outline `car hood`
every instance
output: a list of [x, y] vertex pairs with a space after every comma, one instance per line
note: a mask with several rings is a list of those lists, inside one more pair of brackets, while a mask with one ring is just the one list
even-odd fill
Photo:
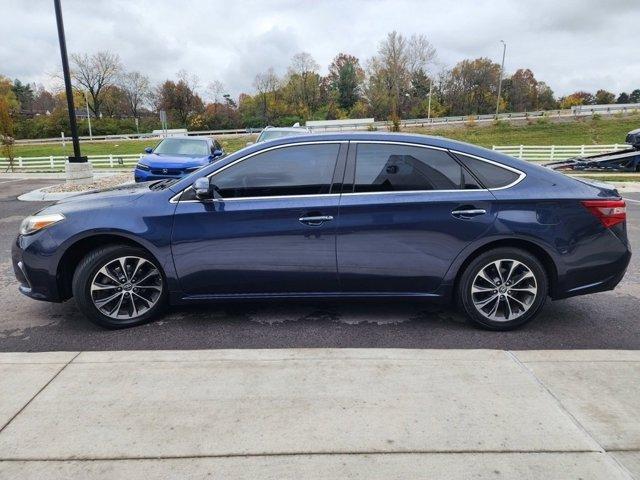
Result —
[[156, 154], [151, 153], [141, 158], [140, 162], [152, 168], [180, 168], [180, 169], [206, 165], [206, 164], [210, 163], [210, 156], [197, 156], [195, 157], [187, 156]]
[[152, 182], [147, 182], [133, 183], [134, 182], [113, 187], [94, 190], [80, 193], [76, 195], [59, 200], [55, 205], [61, 205], [70, 206], [73, 204], [96, 204], [103, 201], [107, 201], [109, 203], [117, 201], [132, 201], [136, 199], [140, 196], [150, 191], [149, 187]]

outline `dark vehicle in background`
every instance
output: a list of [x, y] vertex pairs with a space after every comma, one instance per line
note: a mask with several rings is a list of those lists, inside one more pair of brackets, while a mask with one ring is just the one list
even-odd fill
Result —
[[189, 174], [225, 155], [225, 151], [217, 140], [207, 137], [172, 136], [164, 139], [154, 148], [145, 148], [146, 155], [141, 158], [134, 170], [135, 181], [140, 182], [171, 178], [179, 178]]
[[[305, 127], [302, 127], [297, 124], [291, 127], [277, 127], [267, 126], [262, 130], [255, 143], [259, 143], [271, 140], [301, 135], [306, 135], [312, 133], [310, 129]], [[247, 142], [247, 146], [254, 144], [254, 142]]]
[[548, 163], [544, 165], [555, 170], [591, 171], [602, 172], [621, 172], [640, 173], [640, 128], [627, 133], [626, 142], [632, 146], [627, 149], [621, 150], [582, 157], [577, 157], [561, 161]]
[[627, 235], [625, 204], [616, 190], [591, 184], [497, 152], [442, 138], [403, 134], [349, 133], [290, 137], [247, 147], [186, 177], [86, 193], [59, 202], [24, 220], [11, 253], [20, 291], [35, 299], [58, 302], [74, 297], [81, 311], [95, 323], [113, 329], [149, 322], [165, 305], [234, 299], [394, 297], [456, 303], [475, 323], [491, 329], [512, 329], [536, 317], [546, 301], [613, 289], [623, 277], [631, 256]]

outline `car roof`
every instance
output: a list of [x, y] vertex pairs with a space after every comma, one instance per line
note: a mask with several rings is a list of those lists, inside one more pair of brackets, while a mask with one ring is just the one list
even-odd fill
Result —
[[263, 131], [269, 130], [267, 131], [298, 131], [302, 130], [303, 131], [310, 132], [310, 128], [301, 126], [299, 127], [276, 127], [268, 126], [263, 129]]
[[211, 137], [203, 136], [198, 136], [176, 135], [171, 135], [162, 139], [162, 140], [169, 139], [191, 140], [197, 140], [201, 141], [205, 140], [206, 141], [211, 140]]

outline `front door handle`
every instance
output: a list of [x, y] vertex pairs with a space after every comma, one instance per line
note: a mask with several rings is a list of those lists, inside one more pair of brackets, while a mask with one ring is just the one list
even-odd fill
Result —
[[487, 213], [485, 209], [461, 209], [459, 210], [455, 210], [451, 212], [452, 216], [463, 219], [468, 219], [472, 218], [476, 216], [483, 215]]
[[311, 226], [320, 226], [325, 222], [333, 220], [333, 216], [327, 215], [318, 215], [316, 216], [304, 216], [299, 218], [299, 221], [304, 224]]

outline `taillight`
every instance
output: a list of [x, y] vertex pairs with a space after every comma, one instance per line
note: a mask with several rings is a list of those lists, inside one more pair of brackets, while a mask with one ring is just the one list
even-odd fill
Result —
[[626, 204], [624, 200], [620, 199], [621, 200], [589, 200], [581, 202], [583, 206], [599, 219], [606, 228], [609, 228], [626, 220]]

